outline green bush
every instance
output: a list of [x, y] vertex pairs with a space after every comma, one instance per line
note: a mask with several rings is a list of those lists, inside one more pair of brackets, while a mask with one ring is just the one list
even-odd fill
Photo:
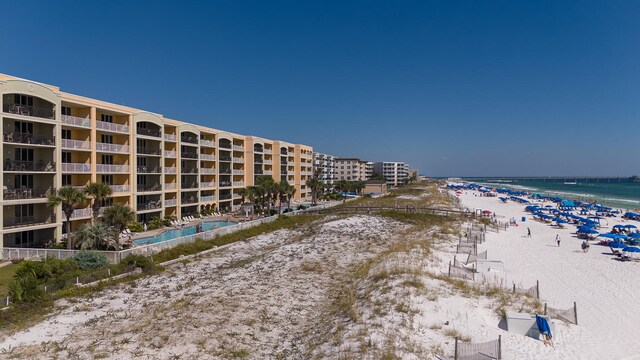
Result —
[[143, 227], [141, 223], [137, 222], [133, 222], [128, 225], [128, 229], [132, 232], [141, 232], [143, 231]]
[[81, 251], [74, 255], [73, 260], [76, 262], [80, 269], [86, 270], [87, 269], [99, 269], [105, 267], [108, 263], [107, 257], [103, 254], [92, 251]]
[[135, 266], [140, 268], [144, 271], [147, 271], [155, 269], [155, 265], [152, 258], [145, 257], [140, 255], [130, 255], [121, 261], [121, 266], [126, 267]]
[[147, 229], [149, 230], [153, 230], [161, 228], [163, 225], [163, 221], [158, 217], [152, 217], [148, 223], [147, 224]]
[[13, 280], [9, 284], [9, 295], [12, 300], [17, 303], [35, 301], [44, 298], [46, 295], [43, 288], [36, 278], [34, 274], [26, 273], [19, 276], [14, 276]]
[[74, 272], [78, 270], [78, 266], [76, 262], [72, 260], [60, 260], [52, 258], [47, 258], [40, 261], [24, 261], [19, 264], [15, 274], [13, 278], [21, 278], [30, 275], [34, 277], [37, 281], [42, 282], [58, 277], [64, 274]]

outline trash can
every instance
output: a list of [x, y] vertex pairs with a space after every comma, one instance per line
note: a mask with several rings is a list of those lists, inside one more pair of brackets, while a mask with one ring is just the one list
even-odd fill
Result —
[[526, 217], [522, 217], [521, 220], [521, 222], [526, 222]]

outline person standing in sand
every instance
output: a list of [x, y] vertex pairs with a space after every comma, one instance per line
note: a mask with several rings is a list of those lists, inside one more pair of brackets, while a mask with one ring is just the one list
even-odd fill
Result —
[[531, 238], [531, 232], [530, 228], [527, 228], [527, 237], [530, 238]]
[[557, 245], [559, 248], [560, 244], [560, 238], [558, 234], [557, 233], [556, 238]]

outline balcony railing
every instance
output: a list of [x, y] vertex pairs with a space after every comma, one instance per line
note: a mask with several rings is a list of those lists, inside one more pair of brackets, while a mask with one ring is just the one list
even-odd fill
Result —
[[215, 169], [213, 168], [200, 168], [200, 174], [215, 174]]
[[274, 173], [270, 170], [265, 170], [264, 173], [264, 175], [271, 175]]
[[96, 167], [96, 171], [99, 173], [129, 173], [130, 170], [129, 165], [121, 165], [101, 164], [97, 164]]
[[231, 157], [227, 156], [219, 156], [219, 160], [222, 161], [227, 162], [231, 162]]
[[219, 148], [226, 149], [230, 149], [232, 148], [231, 144], [227, 144], [227, 143], [220, 142], [218, 146]]
[[35, 162], [31, 161], [17, 161], [7, 160], [4, 165], [4, 171], [22, 171], [45, 172], [55, 172], [55, 167], [56, 163], [51, 161], [47, 162], [40, 160]]
[[244, 175], [244, 170], [240, 169], [235, 169], [232, 171], [233, 175]]
[[215, 147], [215, 145], [214, 141], [210, 140], [202, 139], [200, 141], [200, 145], [202, 146]]
[[244, 187], [244, 182], [240, 182], [236, 181], [237, 182], [233, 182], [233, 187]]
[[200, 157], [200, 159], [203, 160], [207, 160], [211, 161], [215, 160], [215, 156], [211, 154], [202, 154], [201, 152]]
[[130, 149], [128, 145], [113, 144], [105, 143], [96, 143], [96, 150], [99, 151], [103, 152], [124, 153], [129, 153]]
[[100, 120], [96, 121], [96, 129], [99, 130], [120, 133], [129, 134], [130, 131], [129, 126], [125, 125], [99, 121]]
[[177, 188], [177, 184], [175, 183], [165, 183], [164, 185], [164, 189], [167, 190], [172, 190]]
[[201, 202], [211, 202], [215, 201], [215, 196], [213, 195], [208, 195], [204, 196], [201, 196], [200, 198]]
[[230, 194], [220, 194], [219, 198], [221, 201], [226, 200], [230, 200], [232, 199], [232, 195]]
[[49, 224], [55, 222], [55, 217], [52, 213], [48, 215], [28, 216], [4, 218], [4, 229], [35, 225], [44, 224]]
[[244, 158], [237, 157], [233, 157], [233, 162], [242, 163], [244, 162]]
[[205, 182], [201, 183], [201, 188], [207, 188], [205, 189], [215, 188], [216, 184], [215, 182]]
[[184, 174], [198, 174], [198, 168], [191, 168], [185, 167], [181, 169], [181, 173]]
[[181, 152], [181, 156], [182, 158], [186, 158], [197, 159], [198, 157], [198, 153], [194, 152], [183, 151]]
[[136, 132], [138, 135], [142, 135], [156, 137], [161, 137], [161, 131], [156, 129], [151, 129], [139, 127], [136, 128]]
[[34, 188], [8, 189], [3, 190], [3, 200], [14, 200], [29, 199], [44, 198], [48, 197], [50, 194], [55, 193], [55, 189], [50, 187], [47, 188], [43, 187], [38, 187]]
[[195, 182], [191, 183], [183, 183], [181, 187], [183, 189], [195, 189], [199, 187], [199, 183]]
[[177, 172], [177, 168], [175, 167], [165, 167], [164, 170], [165, 170], [165, 174], [176, 174]]
[[271, 160], [265, 160], [262, 162], [266, 165], [272, 165], [273, 163], [273, 161]]
[[198, 144], [198, 137], [196, 136], [191, 136], [183, 134], [182, 134], [180, 138], [181, 142], [183, 142], [193, 144]]
[[162, 202], [163, 201], [160, 200], [156, 201], [150, 201], [145, 203], [141, 203], [137, 204], [137, 211], [143, 211], [148, 210], [161, 209], [162, 207]]
[[162, 172], [162, 168], [157, 166], [154, 167], [150, 166], [138, 166], [137, 169], [137, 173], [140, 174], [159, 174]]
[[83, 209], [75, 209], [72, 214], [73, 215], [69, 218], [72, 220], [77, 219], [88, 218], [92, 217], [92, 209], [90, 208], [85, 208]]
[[87, 118], [84, 118], [67, 115], [61, 115], [61, 120], [64, 124], [81, 127], [87, 128], [91, 128], [91, 120]]
[[265, 148], [263, 152], [266, 154], [271, 154], [273, 153], [272, 149], [267, 149]]
[[197, 203], [199, 202], [197, 197], [193, 196], [191, 197], [187, 197], [181, 198], [181, 204], [192, 204]]
[[219, 169], [219, 174], [222, 175], [231, 175], [232, 173], [231, 169]]
[[138, 184], [137, 187], [137, 191], [140, 192], [153, 192], [160, 191], [162, 190], [162, 186], [158, 183], [152, 185], [144, 184]]
[[110, 185], [111, 189], [113, 193], [125, 193], [130, 191], [130, 185]]
[[175, 134], [166, 134], [165, 132], [164, 137], [164, 139], [168, 141], [172, 141], [175, 142], [177, 138]]
[[18, 115], [26, 116], [30, 116], [48, 119], [55, 119], [55, 109], [51, 108], [48, 108], [32, 106], [16, 104], [6, 104], [2, 107], [4, 112]]
[[55, 146], [55, 136], [36, 135], [28, 133], [12, 132], [4, 132], [3, 134], [4, 142], [12, 143], [27, 144], [38, 145]]
[[160, 155], [162, 154], [162, 150], [160, 148], [154, 147], [144, 147], [140, 146], [138, 147], [137, 148], [137, 152], [138, 154], [155, 155]]
[[171, 206], [175, 206], [177, 203], [177, 199], [166, 199], [165, 202], [165, 207]]
[[75, 140], [66, 139], [62, 139], [61, 142], [62, 149], [88, 150], [91, 150], [91, 142], [87, 141]]
[[91, 173], [91, 164], [89, 163], [62, 163], [62, 166], [61, 171], [64, 173]]
[[263, 170], [261, 169], [254, 169], [254, 175], [263, 175]]
[[233, 184], [229, 181], [220, 181], [219, 184], [220, 187], [231, 187], [232, 185]]
[[164, 156], [170, 158], [176, 158], [177, 156], [177, 152], [175, 151], [169, 151], [165, 150], [164, 152]]

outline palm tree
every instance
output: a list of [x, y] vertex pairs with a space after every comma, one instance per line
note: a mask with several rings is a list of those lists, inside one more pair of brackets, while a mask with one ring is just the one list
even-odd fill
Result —
[[116, 239], [117, 235], [112, 227], [109, 226], [103, 222], [97, 222], [94, 224], [86, 223], [80, 226], [73, 234], [75, 245], [83, 250], [88, 250], [92, 249], [97, 250], [107, 250], [110, 248], [119, 249], [119, 244]]
[[295, 186], [291, 185], [289, 185], [286, 191], [287, 205], [287, 209], [291, 210], [290, 209], [290, 204], [291, 200], [294, 196], [296, 192], [296, 190]]
[[103, 220], [107, 225], [111, 226], [117, 230], [118, 234], [125, 230], [128, 225], [136, 220], [136, 214], [132, 209], [125, 205], [117, 203], [109, 207], [104, 211], [103, 216]]
[[86, 199], [82, 191], [70, 186], [64, 186], [55, 193], [48, 196], [47, 207], [56, 207], [61, 204], [62, 210], [66, 217], [67, 249], [73, 249], [73, 243], [71, 235], [71, 229], [70, 218], [76, 208], [84, 205]]
[[256, 178], [256, 186], [255, 186], [257, 194], [260, 196], [261, 201], [261, 205], [266, 205], [268, 215], [270, 215], [271, 207], [272, 203], [273, 195], [277, 190], [277, 185], [271, 176], [261, 175]]
[[288, 191], [291, 186], [286, 180], [284, 180], [276, 184], [278, 185], [276, 194], [278, 199], [278, 212], [280, 215], [283, 202], [286, 202]]
[[311, 177], [313, 178], [308, 178], [305, 183], [307, 187], [311, 189], [312, 199], [312, 203], [316, 205], [318, 190], [322, 188], [323, 183], [316, 177]]
[[93, 214], [93, 222], [95, 223], [99, 214], [100, 207], [102, 206], [104, 202], [112, 193], [112, 189], [108, 184], [104, 183], [91, 183], [83, 189], [85, 194], [93, 198], [92, 210]]

